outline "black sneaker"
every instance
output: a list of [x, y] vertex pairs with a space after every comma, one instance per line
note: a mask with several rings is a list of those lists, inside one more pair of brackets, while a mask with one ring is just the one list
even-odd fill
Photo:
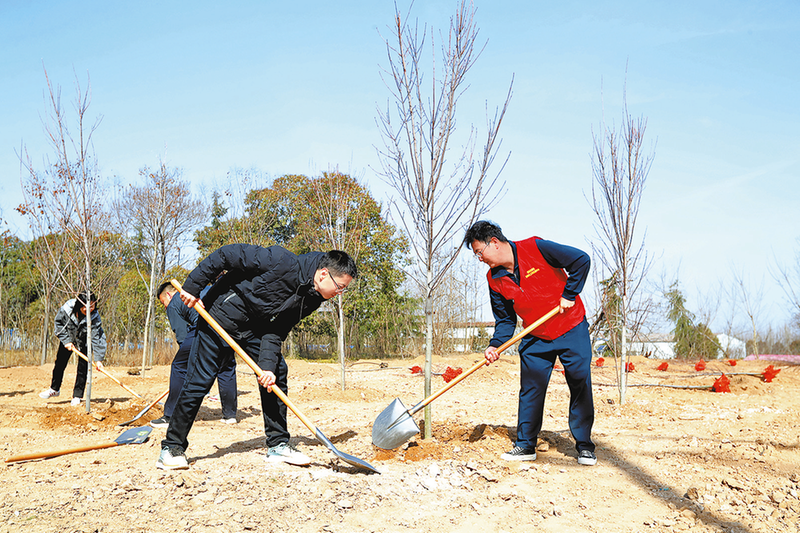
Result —
[[165, 416], [150, 421], [149, 425], [154, 428], [166, 428], [169, 426], [170, 418]]
[[586, 465], [591, 466], [595, 465], [597, 462], [597, 458], [594, 452], [587, 450], [580, 450], [578, 458], [578, 463], [582, 465]]
[[536, 451], [533, 449], [525, 449], [518, 446], [514, 446], [512, 450], [501, 455], [501, 459], [509, 461], [535, 461], [537, 456], [536, 455]]

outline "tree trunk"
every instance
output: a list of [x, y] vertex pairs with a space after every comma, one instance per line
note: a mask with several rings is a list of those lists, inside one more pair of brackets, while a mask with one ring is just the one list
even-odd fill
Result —
[[49, 309], [50, 307], [49, 294], [45, 293], [44, 302], [44, 311], [42, 331], [41, 341], [40, 364], [44, 365], [46, 361], [46, 357], [48, 349], [49, 318]]
[[620, 368], [620, 376], [619, 399], [620, 405], [625, 404], [627, 384], [627, 357], [625, 337], [627, 333], [624, 318], [621, 324], [620, 359], [621, 363]]
[[[153, 248], [153, 255], [151, 259], [150, 277], [148, 289], [148, 304], [144, 329], [143, 347], [141, 373], [141, 377], [145, 377], [145, 373], [147, 362], [148, 351], [152, 350], [151, 338], [153, 329], [151, 323], [153, 319], [153, 294], [155, 283], [157, 256], [158, 253], [156, 245]], [[150, 358], [152, 365], [152, 352]]]
[[[424, 397], [426, 398], [431, 395], [432, 362], [433, 332], [433, 303], [432, 280], [432, 271], [428, 268], [428, 285], [426, 289], [425, 314], [426, 318], [426, 345], [424, 375]], [[425, 424], [423, 438], [429, 440], [432, 436], [432, 413], [430, 404], [424, 408], [424, 418]]]
[[[84, 394], [85, 404], [85, 411], [87, 414], [91, 412], [91, 402], [93, 375], [93, 352], [91, 310], [91, 296], [92, 292], [91, 275], [90, 254], [86, 253], [85, 261], [86, 289], [86, 293], [89, 297], [86, 303], [87, 339], [86, 356], [88, 360], [87, 365], [87, 377], [86, 386]], [[84, 234], [84, 245], [86, 250], [89, 250], [88, 238]], [[81, 305], [79, 301], [78, 305]]]
[[344, 340], [344, 323], [343, 302], [343, 298], [342, 294], [338, 294], [338, 317], [337, 340], [337, 344], [341, 370], [341, 389], [343, 392], [346, 388], [346, 362]]

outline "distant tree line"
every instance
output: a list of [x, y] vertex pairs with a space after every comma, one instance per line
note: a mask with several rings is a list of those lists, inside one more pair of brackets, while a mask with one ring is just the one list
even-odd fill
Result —
[[[100, 309], [109, 343], [109, 361], [125, 360], [129, 365], [134, 355], [145, 353], [148, 345], [158, 348], [149, 352], [149, 364], [164, 362], [173, 354], [172, 335], [162, 311], [153, 305], [155, 287], [172, 276], [182, 280], [193, 265], [179, 264], [179, 242], [185, 248], [189, 239], [194, 240], [201, 258], [226, 243], [245, 242], [266, 246], [278, 244], [297, 254], [333, 248], [325, 228], [333, 223], [323, 218], [321, 206], [335, 197], [351, 207], [348, 216], [333, 220], [341, 233], [356, 236], [344, 247], [357, 256], [360, 276], [343, 298], [330, 300], [322, 310], [303, 321], [288, 341], [287, 352], [299, 356], [329, 357], [336, 353], [337, 324], [341, 306], [348, 352], [364, 356], [396, 356], [411, 353], [419, 344], [420, 302], [407, 291], [403, 269], [408, 247], [404, 239], [382, 215], [380, 204], [352, 177], [331, 171], [314, 178], [298, 175], [281, 176], [267, 186], [251, 189], [245, 193], [241, 215], [228, 216], [234, 209], [234, 196], [225, 191], [213, 194], [210, 208], [192, 197], [178, 170], [162, 165], [156, 172], [143, 168], [144, 185], [121, 188], [107, 208], [114, 223], [94, 236], [100, 245], [93, 248], [98, 256], [93, 261], [94, 291], [100, 299]], [[0, 326], [4, 334], [1, 347], [45, 355], [53, 348], [52, 316], [64, 301], [73, 296], [72, 287], [65, 287], [59, 277], [47, 276], [47, 269], [63, 269], [49, 256], [37, 262], [36, 257], [44, 248], [41, 241], [64, 241], [63, 234], [47, 234], [26, 242], [5, 231], [0, 252]], [[65, 257], [77, 252], [67, 246], [58, 248]]]

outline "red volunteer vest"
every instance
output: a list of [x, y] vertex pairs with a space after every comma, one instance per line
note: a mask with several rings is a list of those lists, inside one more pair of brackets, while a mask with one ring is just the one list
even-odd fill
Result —
[[[546, 314], [559, 304], [568, 277], [563, 269], [553, 267], [546, 262], [536, 244], [537, 236], [521, 241], [515, 241], [520, 278], [519, 286], [507, 274], [494, 279], [490, 270], [487, 274], [489, 287], [500, 294], [506, 299], [513, 302], [513, 307], [518, 317], [522, 319], [525, 328]], [[564, 334], [580, 323], [585, 315], [585, 309], [580, 296], [576, 296], [575, 305], [561, 314], [557, 314], [532, 331], [532, 335], [545, 340], [552, 340]]]

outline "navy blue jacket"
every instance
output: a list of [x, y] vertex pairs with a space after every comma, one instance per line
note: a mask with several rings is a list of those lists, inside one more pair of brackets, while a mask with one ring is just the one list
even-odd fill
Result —
[[180, 346], [186, 338], [190, 330], [195, 327], [198, 318], [198, 314], [196, 310], [188, 307], [181, 299], [178, 294], [174, 294], [166, 308], [166, 312], [171, 328], [175, 334], [177, 345]]

